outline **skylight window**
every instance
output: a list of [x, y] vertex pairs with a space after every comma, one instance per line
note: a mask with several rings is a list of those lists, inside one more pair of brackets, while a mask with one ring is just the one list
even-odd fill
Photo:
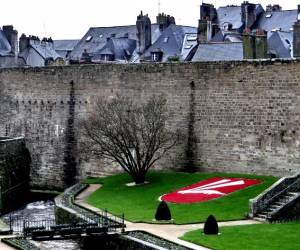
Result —
[[103, 36], [103, 34], [100, 34], [99, 37], [102, 38]]
[[197, 36], [188, 36], [187, 41], [196, 41], [197, 40]]
[[169, 37], [165, 37], [163, 41], [165, 43], [167, 43], [169, 39]]
[[272, 14], [268, 14], [264, 17], [269, 18], [273, 17], [272, 16]]
[[86, 42], [90, 42], [91, 41], [93, 37], [89, 35], [86, 39]]

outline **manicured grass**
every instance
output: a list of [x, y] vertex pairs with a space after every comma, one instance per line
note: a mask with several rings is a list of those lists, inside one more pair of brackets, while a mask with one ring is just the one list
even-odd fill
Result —
[[148, 184], [140, 186], [129, 187], [124, 184], [128, 183], [133, 181], [127, 174], [121, 174], [104, 178], [87, 180], [87, 182], [98, 183], [103, 184], [103, 187], [98, 190], [88, 197], [87, 202], [92, 205], [99, 208], [106, 208], [112, 213], [118, 215], [124, 213], [127, 220], [138, 222], [148, 222], [153, 223], [154, 214], [159, 203], [158, 199], [161, 195], [209, 178], [218, 176], [223, 177], [240, 177], [258, 179], [262, 179], [263, 183], [232, 193], [227, 196], [206, 202], [190, 204], [169, 204], [172, 216], [176, 224], [196, 223], [205, 221], [208, 216], [212, 214], [220, 221], [244, 219], [249, 209], [249, 199], [255, 197], [274, 182], [278, 179], [274, 177], [234, 174], [212, 173], [196, 173], [192, 174], [173, 172], [157, 172], [153, 171], [148, 173], [147, 178]]
[[240, 249], [255, 250], [259, 249], [268, 250], [283, 249], [285, 250], [300, 249], [300, 241], [299, 232], [300, 222], [294, 222], [296, 223], [278, 224], [264, 224], [240, 226], [223, 227], [219, 229], [222, 234], [213, 236], [203, 235], [202, 230], [198, 230], [186, 233], [181, 239], [192, 242], [199, 245], [205, 246], [212, 249], [227, 250]]

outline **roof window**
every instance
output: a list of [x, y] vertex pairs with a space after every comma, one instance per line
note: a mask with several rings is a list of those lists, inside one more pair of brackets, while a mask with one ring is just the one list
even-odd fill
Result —
[[271, 18], [272, 16], [272, 14], [266, 14], [265, 18], [266, 17], [267, 18]]
[[167, 43], [169, 39], [169, 37], [165, 37], [163, 41], [165, 43]]
[[291, 42], [287, 39], [285, 39], [285, 42], [289, 45], [291, 45]]
[[187, 39], [187, 41], [196, 41], [197, 40], [197, 36], [188, 36]]
[[189, 49], [193, 46], [191, 45], [187, 45], [186, 44], [185, 49]]
[[91, 41], [93, 37], [90, 35], [86, 38], [86, 42], [90, 42]]
[[102, 38], [103, 36], [103, 34], [101, 34], [100, 33], [99, 38]]

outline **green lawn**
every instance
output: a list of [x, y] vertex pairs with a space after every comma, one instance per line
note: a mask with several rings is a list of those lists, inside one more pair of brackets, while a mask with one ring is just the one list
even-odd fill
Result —
[[221, 235], [214, 236], [203, 235], [202, 230], [198, 230], [186, 233], [181, 239], [192, 242], [199, 245], [205, 246], [212, 249], [227, 250], [241, 249], [245, 250], [258, 250], [256, 249], [271, 250], [280, 249], [289, 250], [300, 249], [300, 239], [299, 235], [300, 222], [293, 222], [295, 223], [279, 224], [264, 224], [240, 226], [224, 227], [220, 228]]
[[129, 187], [124, 184], [132, 182], [131, 178], [126, 174], [121, 174], [103, 178], [86, 180], [89, 183], [100, 183], [104, 186], [92, 194], [87, 200], [89, 204], [102, 209], [106, 208], [112, 213], [118, 215], [124, 213], [127, 220], [138, 222], [153, 222], [154, 215], [159, 202], [158, 200], [159, 196], [205, 179], [218, 176], [225, 177], [241, 177], [258, 179], [262, 179], [263, 183], [233, 193], [224, 197], [206, 202], [190, 204], [169, 204], [174, 223], [179, 224], [195, 223], [205, 221], [208, 216], [212, 214], [220, 221], [244, 219], [249, 209], [249, 199], [254, 197], [272, 184], [278, 178], [272, 177], [235, 174], [211, 173], [196, 173], [192, 174], [173, 172], [157, 172], [153, 171], [148, 173], [147, 178], [148, 184], [141, 186]]

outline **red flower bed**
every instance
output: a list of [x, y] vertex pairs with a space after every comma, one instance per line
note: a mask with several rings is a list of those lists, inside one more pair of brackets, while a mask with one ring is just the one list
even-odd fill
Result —
[[167, 202], [176, 203], [191, 203], [202, 202], [221, 197], [238, 190], [244, 189], [244, 188], [261, 183], [261, 180], [246, 179], [240, 178], [230, 178], [214, 177], [216, 178], [211, 178], [194, 184], [180, 189], [174, 192], [169, 193], [162, 196], [161, 199]]

